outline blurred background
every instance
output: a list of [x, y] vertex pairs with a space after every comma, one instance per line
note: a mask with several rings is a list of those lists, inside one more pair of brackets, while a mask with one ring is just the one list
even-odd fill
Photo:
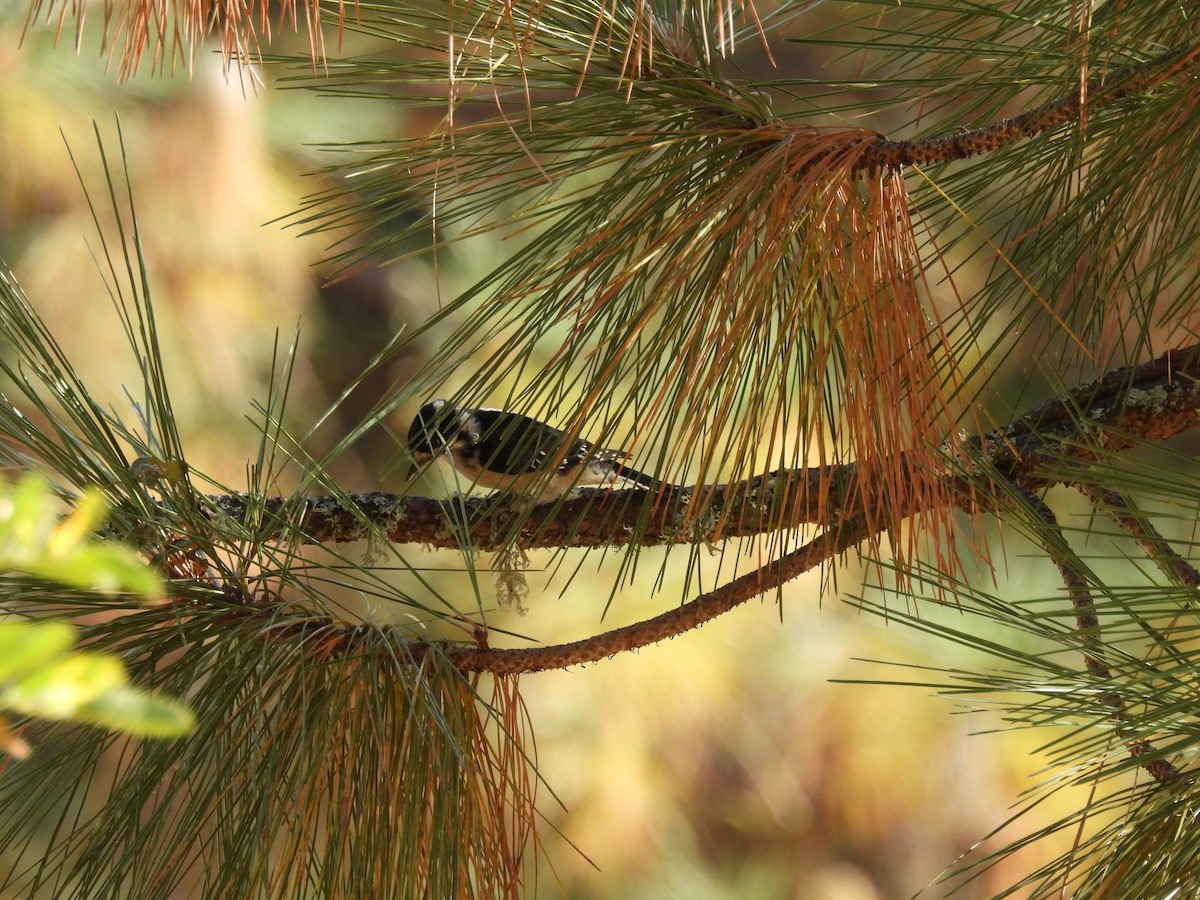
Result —
[[[932, 676], [903, 666], [978, 667], [973, 651], [856, 610], [814, 576], [788, 584], [780, 604], [767, 596], [671, 642], [580, 669], [525, 677], [521, 685], [536, 737], [545, 856], [531, 875], [540, 895], [582, 898], [799, 898], [859, 900], [945, 894], [938, 875], [979, 842], [983, 853], [1075, 810], [1087, 800], [1083, 789], [1063, 788], [1003, 828], [1044, 780], [1042, 751], [1052, 731], [1008, 728], [995, 714], [926, 686], [860, 682], [927, 682]], [[101, 253], [72, 157], [89, 189], [103, 196], [104, 178], [94, 128], [112, 154], [120, 121], [175, 407], [191, 466], [240, 489], [260, 440], [252, 405], [265, 402], [283, 354], [298, 336], [286, 423], [303, 435], [396, 333], [422, 321], [503, 257], [496, 237], [482, 237], [464, 251], [358, 271], [331, 282], [329, 234], [306, 236], [285, 218], [330, 181], [320, 170], [340, 157], [321, 143], [423, 135], [440, 114], [395, 103], [324, 97], [272, 82], [271, 70], [227, 71], [217, 52], [198, 52], [194, 67], [120, 82], [96, 27], [76, 54], [69, 32], [55, 49], [53, 30], [38, 26], [22, 38], [26, 4], [15, 2], [0, 14], [0, 253], [93, 391], [126, 418], [134, 415], [122, 387], [138, 377], [96, 265]], [[550, 561], [534, 556], [525, 615], [497, 612], [491, 622], [548, 642], [573, 639], [655, 614], [677, 602], [685, 552], [665, 566], [665, 583], [654, 590], [662, 552], [647, 550], [640, 574], [608, 601], [613, 563], [567, 555], [563, 570], [583, 569], [568, 587], [538, 570]], [[378, 396], [421, 369], [422, 349], [415, 346], [372, 375], [305, 444], [318, 456], [347, 431]], [[347, 491], [389, 488], [394, 440], [381, 431], [338, 459], [331, 470]], [[998, 591], [1045, 597], [1061, 587], [1051, 564], [1009, 536], [996, 573]], [[1070, 847], [1070, 832], [1035, 843], [980, 874], [961, 895], [990, 896]], [[460, 559], [411, 548], [414, 564], [454, 570]], [[838, 588], [860, 593], [861, 571], [850, 563], [837, 574]], [[304, 53], [307, 39], [285, 33], [273, 51]], [[783, 72], [827, 64], [810, 57], [779, 59]], [[928, 605], [919, 614], [963, 625], [954, 610]], [[357, 613], [385, 621], [404, 612], [364, 607]], [[717, 557], [700, 574], [700, 587], [711, 588]], [[449, 596], [460, 573], [435, 576]], [[299, 469], [281, 474], [277, 490], [288, 491]], [[405, 408], [392, 425], [402, 432], [413, 410]], [[348, 34], [347, 51], [368, 41]], [[766, 65], [751, 53], [744, 68]]]

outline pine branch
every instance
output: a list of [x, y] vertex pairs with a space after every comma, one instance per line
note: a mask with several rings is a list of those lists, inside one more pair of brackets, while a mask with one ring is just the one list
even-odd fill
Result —
[[1090, 484], [1074, 483], [1072, 487], [1084, 494], [1096, 506], [1103, 509], [1113, 516], [1117, 523], [1136, 539], [1160, 571], [1174, 582], [1191, 587], [1200, 587], [1200, 572], [1171, 546], [1145, 514], [1141, 513], [1123, 493], [1113, 490], [1101, 490]]
[[995, 152], [1016, 141], [1050, 131], [1081, 116], [1085, 110], [1094, 111], [1154, 88], [1168, 79], [1193, 69], [1200, 60], [1200, 47], [1189, 46], [1170, 50], [1140, 64], [1117, 70], [1107, 76], [1088, 82], [1083, 88], [1020, 114], [986, 126], [942, 137], [905, 141], [892, 141], [881, 138], [864, 152], [858, 164], [866, 171], [936, 163], [968, 158], [982, 153]]
[[[847, 551], [869, 535], [865, 517], [860, 516], [826, 532], [768, 566], [754, 570], [659, 616], [570, 643], [518, 649], [489, 648], [482, 636], [477, 635], [477, 647], [441, 643], [405, 642], [404, 657], [417, 665], [428, 653], [437, 653], [460, 671], [512, 675], [538, 672], [598, 661], [620, 652], [643, 648], [697, 627]], [[277, 609], [254, 604], [250, 598], [245, 598], [245, 612], [238, 610], [228, 613], [232, 618], [247, 615], [271, 621], [271, 628], [262, 632], [275, 640], [293, 640], [299, 636], [321, 635], [322, 652], [331, 656], [353, 656], [361, 652], [360, 644], [375, 632], [375, 625], [347, 625], [327, 616], [281, 617]]]
[[[1058, 569], [1070, 596], [1076, 615], [1076, 623], [1083, 650], [1085, 666], [1091, 675], [1105, 681], [1113, 681], [1113, 674], [1106, 658], [1100, 623], [1092, 595], [1092, 581], [1082, 565], [1070, 550], [1056, 517], [1042, 499], [1027, 489], [1020, 489], [1019, 501], [1028, 506], [1038, 521], [1039, 539]], [[1107, 690], [1100, 695], [1101, 702], [1112, 708], [1118, 732], [1126, 742], [1131, 756], [1140, 760], [1143, 768], [1159, 782], [1169, 784], [1177, 782], [1181, 772], [1168, 761], [1160, 757], [1151, 741], [1131, 733], [1128, 720], [1124, 713], [1126, 702], [1116, 690]]]
[[[296, 540], [316, 544], [367, 540], [381, 533], [394, 543], [419, 543], [438, 548], [461, 548], [460, 510], [465, 510], [469, 546], [489, 552], [515, 543], [524, 548], [620, 546], [636, 541], [640, 546], [712, 542], [808, 525], [828, 526], [876, 511], [872, 522], [879, 525], [931, 510], [919, 508], [892, 511], [892, 517], [878, 515], [880, 495], [859, 476], [855, 463], [778, 471], [734, 484], [703, 487], [712, 527], [681, 531], [675, 524], [684, 518], [696, 492], [672, 487], [653, 497], [646, 491], [585, 490], [562, 504], [500, 510], [492, 499], [465, 499], [451, 504], [432, 499], [377, 492], [349, 495], [353, 508], [333, 497], [312, 497], [300, 502], [278, 498], [249, 500], [243, 495], [217, 495], [207, 498], [217, 513], [243, 523], [250, 508], [268, 519], [266, 538], [287, 532]], [[971, 438], [967, 443], [975, 455], [965, 465], [948, 466], [942, 477], [952, 482], [954, 496], [968, 498], [990, 493], [994, 477], [1027, 489], [1063, 481], [1039, 472], [1044, 465], [1066, 458], [1086, 463], [1101, 454], [1126, 449], [1140, 441], [1164, 440], [1200, 424], [1200, 346], [1171, 351], [1141, 366], [1116, 369], [1094, 382], [1037, 407], [1008, 426]], [[901, 456], [896, 467], [903, 471], [911, 465]], [[643, 504], [654, 503], [647, 519]]]

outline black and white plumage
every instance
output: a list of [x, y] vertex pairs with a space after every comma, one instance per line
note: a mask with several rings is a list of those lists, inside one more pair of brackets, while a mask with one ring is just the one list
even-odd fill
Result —
[[[417, 463], [424, 464], [445, 453], [462, 479], [489, 488], [524, 494], [532, 484], [539, 487], [534, 503], [552, 501], [576, 486], [611, 484], [623, 478], [654, 489], [661, 483], [655, 478], [623, 464], [630, 454], [624, 451], [600, 448], [583, 439], [566, 442], [564, 432], [525, 415], [504, 410], [460, 408], [438, 399], [422, 406], [408, 432], [407, 446]], [[554, 470], [547, 482], [546, 467]]]

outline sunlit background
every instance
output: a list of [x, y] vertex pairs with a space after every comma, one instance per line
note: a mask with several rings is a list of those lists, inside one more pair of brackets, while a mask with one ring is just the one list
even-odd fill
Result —
[[[825, 593], [815, 575], [673, 641], [583, 668], [526, 677], [520, 682], [535, 730], [544, 852], [531, 878], [541, 895], [583, 898], [897, 898], [946, 890], [932, 883], [978, 842], [991, 849], [1069, 813], [1087, 800], [1083, 789], [1063, 789], [1003, 828], [1048, 778], [1039, 750], [1055, 733], [1007, 728], [996, 714], [928, 687], [886, 684], [944, 679], [911, 666], [986, 666], [974, 652], [854, 609], [842, 599], [859, 591], [862, 571], [849, 563]], [[191, 465], [233, 488], [243, 487], [260, 438], [254, 404], [264, 404], [294, 351], [286, 424], [303, 436], [392, 336], [418, 323], [489, 269], [506, 251], [497, 238], [483, 238], [460, 250], [329, 280], [330, 235], [307, 236], [289, 215], [326, 182], [319, 169], [340, 156], [320, 144], [421, 134], [437, 122], [437, 110], [326, 97], [274, 83], [271, 71], [228, 72], [216, 53], [198, 52], [194, 67], [121, 83], [91, 34], [77, 56], [68, 33], [55, 50], [51, 31], [38, 28], [21, 40], [25, 4], [14, 2], [0, 18], [0, 252], [91, 388], [129, 420], [137, 414], [122, 387], [138, 380], [97, 267], [103, 256], [72, 160], [91, 192], [106, 191], [94, 128], [114, 154], [120, 122], [176, 411]], [[525, 615], [499, 610], [488, 621], [546, 642], [573, 639], [655, 614], [678, 602], [685, 551], [679, 550], [655, 591], [662, 551], [647, 551], [638, 576], [608, 601], [615, 565], [569, 555], [555, 578], [538, 571], [551, 557], [534, 555]], [[371, 377], [305, 443], [318, 456], [344, 434], [378, 395], [420, 369], [423, 357], [415, 349]], [[1061, 585], [1050, 562], [1010, 536], [997, 560], [996, 592], [1049, 596]], [[393, 440], [381, 432], [338, 460], [332, 470], [348, 491], [395, 487]], [[990, 895], [1067, 849], [1069, 832], [1006, 857], [962, 890], [966, 897]], [[461, 557], [412, 549], [412, 560], [431, 567], [462, 569]], [[385, 622], [408, 613], [364, 605], [355, 612]], [[274, 49], [302, 53], [307, 41], [290, 34]], [[709, 589], [719, 558], [702, 559], [702, 586]], [[932, 605], [918, 611], [935, 622], [958, 614]], [[453, 571], [435, 577], [448, 595], [463, 576]], [[300, 472], [284, 471], [277, 488], [286, 492]], [[404, 408], [392, 425], [402, 431], [413, 409]], [[780, 65], [816, 66], [818, 61], [792, 58]]]

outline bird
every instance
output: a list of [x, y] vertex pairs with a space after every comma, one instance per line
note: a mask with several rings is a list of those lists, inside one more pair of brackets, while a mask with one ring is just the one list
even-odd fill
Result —
[[[412, 422], [407, 438], [407, 450], [421, 466], [445, 454], [461, 477], [483, 487], [525, 495], [531, 486], [536, 487], [535, 504], [553, 501], [577, 486], [611, 484], [623, 479], [655, 490], [661, 483], [657, 478], [623, 464], [631, 454], [621, 450], [599, 448], [584, 439], [567, 440], [564, 432], [526, 415], [501, 409], [457, 407], [441, 399], [424, 404]], [[547, 469], [553, 470], [547, 481]]]

